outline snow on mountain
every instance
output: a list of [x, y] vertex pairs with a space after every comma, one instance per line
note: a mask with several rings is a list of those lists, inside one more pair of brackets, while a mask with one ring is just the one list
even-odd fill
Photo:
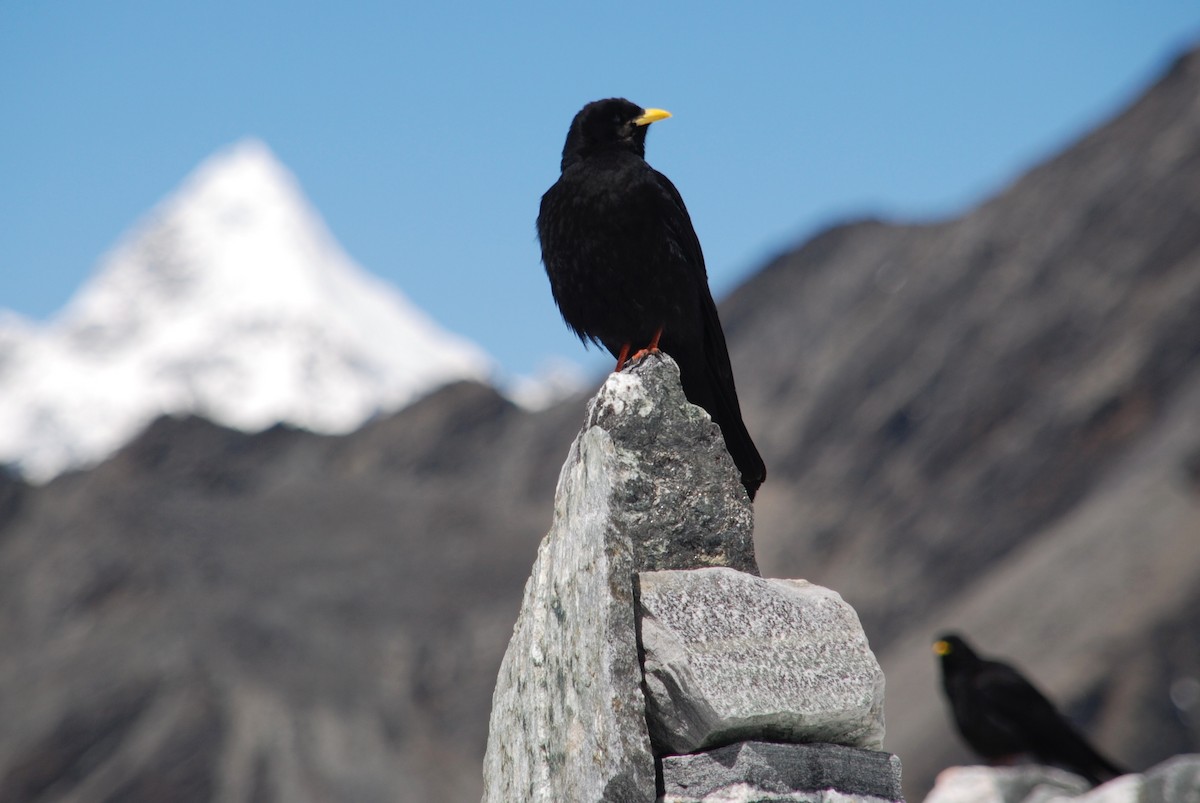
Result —
[[121, 446], [154, 417], [164, 413], [195, 412], [225, 424], [253, 431], [281, 421], [323, 433], [351, 431], [377, 412], [396, 409], [441, 384], [464, 378], [484, 380], [494, 371], [490, 358], [475, 345], [440, 328], [395, 289], [366, 273], [342, 251], [292, 177], [261, 142], [248, 139], [207, 160], [104, 258], [93, 276], [55, 319], [40, 327], [10, 313], [0, 314], [0, 461], [14, 463], [30, 478], [43, 481], [66, 469], [96, 462]]

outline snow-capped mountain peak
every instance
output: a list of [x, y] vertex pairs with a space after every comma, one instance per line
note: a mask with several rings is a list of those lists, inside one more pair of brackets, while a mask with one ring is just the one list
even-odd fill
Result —
[[282, 421], [322, 432], [348, 432], [379, 411], [396, 409], [438, 385], [461, 378], [486, 379], [492, 372], [491, 360], [476, 346], [441, 329], [393, 288], [363, 271], [344, 253], [305, 198], [297, 182], [260, 141], [247, 139], [208, 159], [121, 240], [62, 312], [46, 326], [32, 326], [14, 316], [0, 320], [0, 460], [16, 463], [37, 480], [106, 457], [154, 417], [165, 412], [197, 412], [228, 425], [254, 430]]

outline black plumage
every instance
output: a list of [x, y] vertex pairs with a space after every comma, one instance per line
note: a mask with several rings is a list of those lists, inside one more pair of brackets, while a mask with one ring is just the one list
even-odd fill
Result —
[[934, 650], [941, 658], [943, 687], [959, 731], [969, 746], [984, 759], [998, 764], [1027, 754], [1040, 763], [1056, 766], [1077, 773], [1095, 785], [1123, 774], [1123, 770], [1098, 753], [1041, 692], [1017, 670], [1002, 662], [980, 658], [959, 635], [946, 634], [934, 643]]
[[703, 254], [684, 202], [672, 182], [644, 161], [647, 125], [670, 116], [666, 111], [642, 108], [625, 99], [608, 99], [587, 104], [573, 119], [563, 151], [560, 178], [542, 197], [537, 226], [543, 260], [555, 301], [567, 325], [585, 342], [602, 344], [617, 358], [619, 371], [632, 351], [660, 348], [679, 364], [684, 393], [691, 402], [705, 409], [719, 426], [751, 500], [765, 478], [766, 468], [743, 422], [723, 332], [708, 285]]

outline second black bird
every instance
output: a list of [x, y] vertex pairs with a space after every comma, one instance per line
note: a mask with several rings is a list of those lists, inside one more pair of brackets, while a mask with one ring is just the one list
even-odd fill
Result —
[[934, 643], [934, 652], [941, 657], [944, 690], [959, 730], [965, 741], [984, 758], [994, 762], [1007, 761], [1021, 755], [1030, 755], [1040, 762], [1070, 770], [1097, 784], [1122, 774], [1122, 770], [1096, 751], [1034, 685], [1015, 669], [1002, 662], [980, 658], [960, 636], [947, 633]]
[[560, 178], [542, 197], [537, 226], [544, 264], [556, 303], [567, 325], [585, 342], [601, 343], [617, 358], [619, 371], [631, 353], [660, 348], [677, 362], [686, 398], [705, 409], [720, 428], [751, 500], [766, 476], [766, 468], [742, 420], [727, 348], [715, 305], [710, 292], [701, 248], [682, 198], [672, 182], [643, 160], [648, 125], [671, 115], [659, 109], [644, 109], [625, 99], [607, 99], [588, 104], [574, 117], [563, 149]]

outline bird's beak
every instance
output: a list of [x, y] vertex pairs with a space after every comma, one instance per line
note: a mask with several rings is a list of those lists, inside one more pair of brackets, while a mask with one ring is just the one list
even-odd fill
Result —
[[947, 656], [951, 651], [951, 646], [946, 640], [939, 640], [932, 645], [933, 652], [939, 656]]
[[648, 125], [655, 122], [671, 117], [671, 113], [662, 109], [653, 108], [644, 110], [643, 114], [633, 121], [635, 125], [640, 126]]

